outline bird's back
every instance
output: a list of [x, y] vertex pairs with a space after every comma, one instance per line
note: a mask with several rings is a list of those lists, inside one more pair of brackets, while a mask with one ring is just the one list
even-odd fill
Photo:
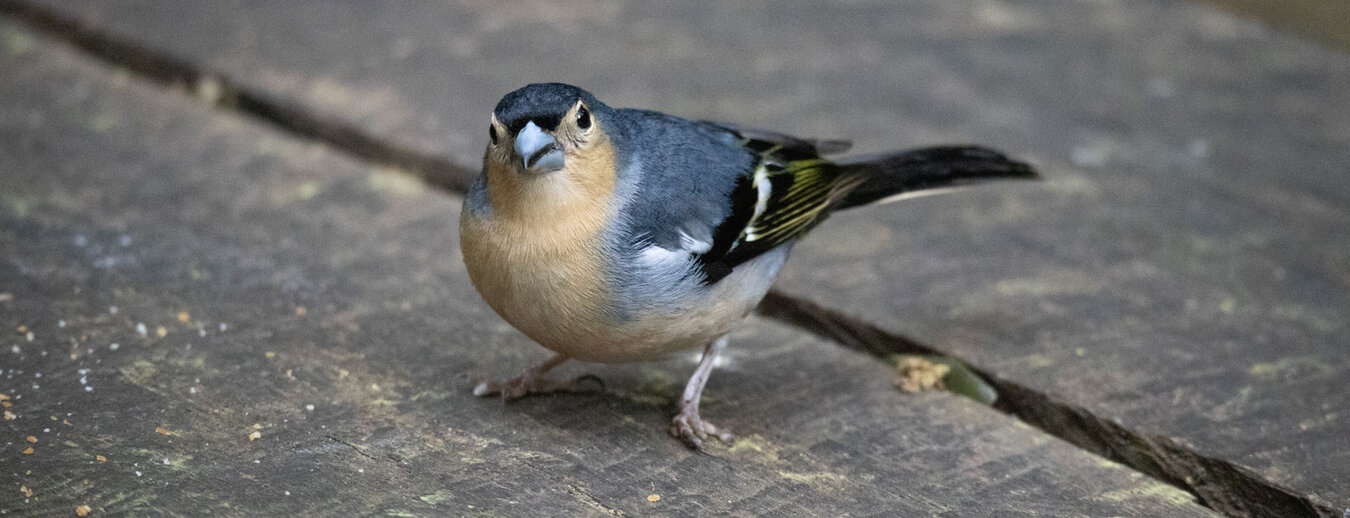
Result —
[[646, 110], [618, 109], [623, 125], [615, 130], [623, 133], [622, 144], [618, 146], [620, 191], [626, 204], [624, 212], [633, 236], [670, 249], [680, 246], [681, 234], [702, 242], [711, 242], [713, 228], [728, 217], [731, 209], [730, 197], [739, 178], [745, 176], [754, 167], [755, 155], [738, 144], [736, 135], [713, 125]]

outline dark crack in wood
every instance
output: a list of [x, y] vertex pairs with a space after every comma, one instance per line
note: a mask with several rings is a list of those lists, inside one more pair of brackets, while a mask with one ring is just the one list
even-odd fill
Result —
[[353, 450], [361, 456], [373, 461], [379, 461], [380, 459], [364, 450], [362, 447], [332, 435], [325, 435], [326, 438], [332, 441], [345, 446]]
[[443, 157], [426, 154], [389, 140], [368, 134], [340, 121], [324, 117], [306, 110], [302, 106], [244, 88], [223, 73], [204, 69], [175, 57], [154, 51], [125, 40], [98, 31], [79, 21], [33, 5], [7, 0], [0, 0], [0, 11], [35, 29], [61, 39], [94, 56], [125, 68], [155, 82], [213, 104], [219, 108], [233, 111], [266, 121], [302, 138], [318, 141], [368, 163], [404, 171], [436, 187], [454, 192], [465, 192], [474, 173]]
[[[1290, 488], [1264, 479], [1250, 470], [1222, 459], [1202, 455], [1164, 436], [1150, 435], [1133, 430], [1054, 395], [1040, 392], [972, 365], [972, 369], [998, 391], [999, 398], [993, 407], [1079, 447], [1120, 463], [1193, 494], [1201, 504], [1231, 516], [1343, 518], [1342, 510], [1319, 504]], [[831, 340], [847, 347], [882, 358], [892, 354], [944, 354], [910, 338], [886, 332], [874, 325], [802, 300], [771, 291], [758, 309], [761, 314]]]
[[[298, 136], [319, 142], [368, 163], [402, 170], [437, 188], [456, 193], [465, 192], [474, 172], [441, 156], [431, 155], [364, 132], [347, 124], [312, 113], [303, 107], [247, 89], [223, 74], [97, 31], [81, 22], [43, 8], [11, 0], [0, 0], [0, 13], [71, 44], [85, 52], [179, 92], [211, 103], [216, 107], [262, 120]], [[1342, 511], [1319, 505], [1287, 488], [1263, 479], [1240, 466], [1193, 452], [1165, 437], [1142, 435], [1068, 402], [973, 367], [975, 371], [999, 391], [1000, 399], [994, 407], [1082, 448], [1124, 464], [1194, 494], [1205, 505], [1233, 516], [1287, 516], [1342, 517]], [[877, 357], [893, 354], [946, 354], [916, 341], [806, 301], [771, 292], [759, 308], [759, 313]], [[370, 461], [379, 459], [358, 446], [329, 434], [328, 439], [349, 447]], [[590, 500], [591, 507], [613, 514], [614, 510]], [[572, 485], [574, 497], [586, 498], [586, 492]]]

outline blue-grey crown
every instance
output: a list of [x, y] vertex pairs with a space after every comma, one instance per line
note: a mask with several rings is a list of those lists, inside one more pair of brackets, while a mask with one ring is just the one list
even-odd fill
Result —
[[499, 122], [507, 126], [509, 132], [514, 135], [529, 122], [534, 121], [536, 125], [545, 130], [556, 130], [562, 116], [579, 100], [583, 100], [593, 114], [606, 108], [588, 92], [575, 86], [561, 83], [534, 83], [514, 91], [503, 97], [494, 110], [494, 114]]

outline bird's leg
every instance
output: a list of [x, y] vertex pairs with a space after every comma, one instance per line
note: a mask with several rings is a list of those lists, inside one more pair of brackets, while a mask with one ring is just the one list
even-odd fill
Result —
[[504, 381], [485, 381], [475, 387], [473, 394], [481, 397], [495, 395], [500, 395], [505, 399], [514, 399], [533, 393], [551, 392], [563, 388], [563, 385], [543, 379], [543, 375], [550, 370], [566, 361], [568, 357], [561, 354], [557, 354], [546, 361], [528, 369], [518, 376], [512, 379]]
[[679, 413], [673, 418], [669, 433], [692, 447], [697, 448], [701, 446], [703, 440], [710, 436], [723, 440], [729, 440], [732, 436], [729, 431], [719, 429], [711, 423], [700, 418], [698, 409], [702, 391], [710, 375], [717, 354], [726, 344], [727, 338], [723, 336], [705, 347], [699, 365], [687, 383], [679, 403]]

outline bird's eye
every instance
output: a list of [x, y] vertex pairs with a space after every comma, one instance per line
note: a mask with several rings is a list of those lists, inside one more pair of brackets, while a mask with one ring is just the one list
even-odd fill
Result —
[[495, 145], [498, 143], [499, 137], [495, 125], [490, 125], [489, 136], [490, 134], [491, 143]]
[[584, 130], [591, 127], [591, 119], [589, 111], [587, 110], [585, 106], [581, 106], [577, 111], [576, 116], [576, 123], [579, 128]]

